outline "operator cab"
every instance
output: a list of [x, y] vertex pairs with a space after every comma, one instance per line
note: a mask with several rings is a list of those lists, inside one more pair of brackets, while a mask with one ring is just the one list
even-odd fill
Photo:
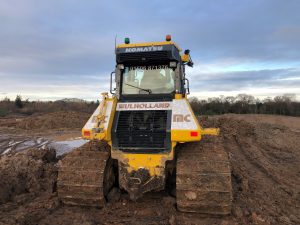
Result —
[[175, 94], [188, 94], [188, 82], [186, 82], [184, 71], [184, 62], [180, 54], [181, 49], [172, 41], [170, 35], [167, 35], [165, 42], [155, 42], [134, 44], [130, 44], [129, 38], [125, 38], [125, 44], [118, 45], [116, 49], [116, 64], [117, 62], [115, 73], [116, 87], [112, 89], [112, 78], [111, 81], [111, 93], [116, 95], [120, 102], [141, 99], [147, 100], [149, 99], [165, 101], [174, 99]]

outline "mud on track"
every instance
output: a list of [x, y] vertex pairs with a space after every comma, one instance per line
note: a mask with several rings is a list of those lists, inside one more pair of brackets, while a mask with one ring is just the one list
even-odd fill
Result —
[[[102, 209], [64, 206], [58, 201], [55, 184], [56, 176], [56, 159], [51, 156], [51, 151], [43, 150], [27, 150], [18, 153], [0, 156], [0, 215], [0, 224], [148, 224], [280, 224], [300, 224], [300, 123], [300, 118], [257, 115], [223, 115], [225, 116], [205, 117], [200, 118], [205, 127], [215, 126], [221, 128], [222, 134], [214, 140], [224, 146], [230, 158], [232, 173], [232, 184], [234, 189], [232, 215], [220, 218], [210, 218], [200, 215], [176, 212], [175, 198], [171, 196], [167, 192], [149, 193], [136, 202], [130, 201], [126, 193], [119, 194], [118, 190], [113, 193], [106, 207]], [[187, 148], [194, 145], [185, 144]]]

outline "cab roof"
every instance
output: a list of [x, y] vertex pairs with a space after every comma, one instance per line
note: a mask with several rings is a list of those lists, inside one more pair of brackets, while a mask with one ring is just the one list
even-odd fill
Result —
[[116, 49], [121, 48], [128, 48], [139, 47], [156, 46], [175, 45], [174, 46], [178, 49], [179, 53], [182, 49], [175, 43], [171, 41], [165, 41], [161, 42], [147, 42], [141, 43], [125, 44], [121, 44], [117, 45]]

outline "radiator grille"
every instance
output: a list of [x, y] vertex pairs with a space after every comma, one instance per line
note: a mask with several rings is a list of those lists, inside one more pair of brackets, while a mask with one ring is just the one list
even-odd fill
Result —
[[120, 149], [125, 148], [140, 148], [165, 149], [166, 136], [167, 116], [167, 111], [157, 110], [159, 111], [121, 111], [119, 117], [118, 121], [116, 135], [117, 133], [118, 144]]

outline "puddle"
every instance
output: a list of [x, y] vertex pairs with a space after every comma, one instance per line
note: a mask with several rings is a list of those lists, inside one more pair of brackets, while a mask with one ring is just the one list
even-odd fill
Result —
[[70, 140], [62, 141], [51, 142], [48, 146], [53, 148], [56, 149], [56, 155], [59, 156], [69, 152], [76, 148], [77, 148], [88, 142], [87, 140], [81, 139], [74, 139]]
[[6, 140], [1, 140], [3, 141], [0, 146], [0, 155], [9, 154], [7, 153], [13, 152], [17, 152], [25, 150], [29, 148], [37, 148], [41, 149], [50, 148], [54, 148], [56, 151], [56, 155], [59, 156], [69, 152], [76, 148], [77, 148], [89, 141], [83, 139], [80, 137], [73, 138], [69, 140], [59, 141], [55, 141], [51, 139], [47, 139], [42, 137], [32, 138], [25, 137], [21, 138], [16, 138], [19, 140], [16, 140], [8, 136]]

